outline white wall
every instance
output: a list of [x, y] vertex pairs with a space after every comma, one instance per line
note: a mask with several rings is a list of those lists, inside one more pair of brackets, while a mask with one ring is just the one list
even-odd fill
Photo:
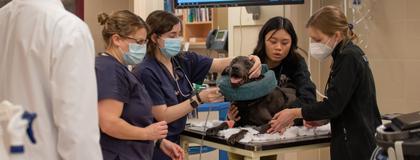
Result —
[[88, 25], [92, 33], [95, 45], [96, 52], [100, 52], [104, 51], [104, 44], [101, 33], [102, 29], [102, 26], [100, 26], [97, 19], [97, 15], [102, 12], [105, 12], [109, 14], [114, 11], [121, 10], [128, 10], [132, 11], [137, 14], [145, 20], [149, 13], [155, 10], [163, 10], [163, 0], [84, 0], [85, 10], [85, 21]]
[[254, 21], [252, 18], [252, 14], [247, 14], [245, 7], [232, 7], [228, 8], [228, 15], [229, 19], [228, 23], [229, 35], [229, 56], [248, 55], [251, 53], [256, 44], [257, 39], [259, 30], [264, 23], [270, 18], [274, 15], [283, 15], [283, 6], [261, 6], [261, 12], [260, 19]]
[[84, 3], [84, 7], [85, 11], [84, 14], [84, 19], [85, 21], [88, 25], [92, 34], [94, 41], [96, 53], [104, 51], [105, 44], [103, 41], [101, 33], [102, 29], [102, 27], [98, 22], [97, 15], [100, 13], [104, 12], [109, 14], [114, 11], [121, 10], [132, 10], [131, 4], [130, 6], [132, 0], [85, 0]]
[[138, 14], [141, 17], [145, 20], [149, 14], [155, 10], [162, 10], [164, 9], [164, 5], [163, 0], [130, 0], [133, 1], [134, 11], [134, 13]]

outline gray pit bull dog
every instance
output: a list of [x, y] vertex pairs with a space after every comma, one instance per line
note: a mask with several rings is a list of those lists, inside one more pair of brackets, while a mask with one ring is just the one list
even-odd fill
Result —
[[[296, 93], [294, 85], [287, 83], [276, 87], [273, 91], [262, 97], [256, 99], [244, 101], [233, 101], [232, 104], [238, 107], [238, 116], [242, 117], [236, 123], [235, 121], [234, 127], [238, 127], [251, 126], [255, 129], [261, 133], [266, 133], [270, 126], [268, 123], [276, 113], [284, 109], [292, 102], [296, 100]], [[259, 78], [249, 79], [248, 76], [249, 71], [253, 65], [253, 62], [249, 60], [249, 58], [244, 56], [240, 56], [233, 59], [228, 67], [224, 71], [221, 75], [228, 75], [230, 79], [230, 83], [232, 88], [237, 88], [244, 84], [259, 80], [263, 78], [263, 74]], [[227, 122], [225, 122], [220, 125], [212, 128], [210, 128], [206, 131], [206, 135], [210, 135], [214, 136], [217, 135], [219, 131], [229, 128]], [[241, 130], [240, 132], [231, 136], [227, 141], [228, 143], [232, 145], [238, 142], [242, 139], [247, 132], [247, 130]]]

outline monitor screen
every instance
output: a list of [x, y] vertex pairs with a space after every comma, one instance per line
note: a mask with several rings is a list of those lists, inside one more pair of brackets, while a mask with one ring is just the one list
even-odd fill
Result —
[[204, 7], [220, 7], [239, 6], [258, 5], [267, 5], [296, 4], [303, 4], [305, 0], [175, 0], [175, 7], [178, 8], [183, 8]]

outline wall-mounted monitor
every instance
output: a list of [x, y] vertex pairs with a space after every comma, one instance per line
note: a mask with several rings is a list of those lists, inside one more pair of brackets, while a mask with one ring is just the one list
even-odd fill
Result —
[[269, 5], [275, 5], [296, 4], [303, 4], [305, 0], [174, 0], [175, 9], [176, 8], [184, 8], [205, 7], [227, 7], [244, 6], [248, 6]]

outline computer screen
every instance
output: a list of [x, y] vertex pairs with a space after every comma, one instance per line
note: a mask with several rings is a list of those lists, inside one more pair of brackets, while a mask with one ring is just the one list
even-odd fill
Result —
[[261, 5], [274, 5], [295, 4], [303, 4], [305, 0], [175, 0], [175, 8], [184, 8], [205, 7], [226, 7], [233, 6], [231, 7], [238, 6]]

